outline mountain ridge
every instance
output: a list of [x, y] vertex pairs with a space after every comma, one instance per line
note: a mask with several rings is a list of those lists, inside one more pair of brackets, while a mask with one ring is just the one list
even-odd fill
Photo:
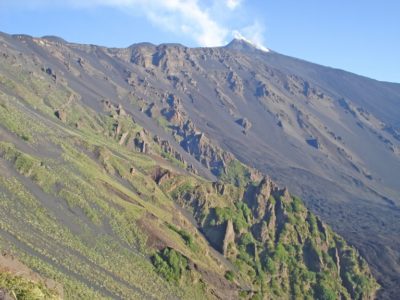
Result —
[[[117, 47], [108, 45], [90, 44], [86, 44], [93, 46], [102, 48], [115, 49], [125, 49], [143, 46], [157, 47], [170, 45], [173, 46], [179, 46], [185, 48], [191, 49], [212, 48], [229, 48], [229, 45], [237, 41], [241, 42], [241, 38], [233, 38], [230, 42], [225, 45], [217, 47], [192, 47], [186, 46], [180, 43], [167, 42], [156, 44], [149, 42], [140, 42], [129, 45], [125, 47]], [[398, 82], [381, 80], [369, 77], [366, 75], [356, 73], [342, 68], [316, 63], [311, 62], [306, 59], [299, 58], [292, 56], [283, 54], [279, 52], [269, 49], [269, 52], [278, 54], [298, 61], [307, 63], [322, 67], [331, 69], [335, 71], [340, 71], [361, 77], [367, 79], [376, 81], [382, 83], [397, 85], [400, 85], [400, 83]], [[71, 42], [66, 40], [61, 37], [54, 35], [48, 35], [37, 37], [27, 34], [10, 34], [0, 31], [0, 34], [3, 35], [13, 37], [22, 37], [43, 39], [66, 44], [86, 45], [81, 43], [75, 42]], [[250, 42], [244, 42], [250, 45], [254, 48], [258, 47]], [[264, 53], [269, 53], [264, 51], [260, 51]]]

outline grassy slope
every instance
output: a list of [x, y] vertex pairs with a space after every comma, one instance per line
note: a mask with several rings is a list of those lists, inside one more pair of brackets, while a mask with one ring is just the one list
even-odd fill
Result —
[[[172, 246], [200, 266], [223, 273], [216, 260], [208, 256], [198, 257], [197, 253], [207, 247], [205, 240], [199, 237], [195, 251], [186, 245], [186, 241], [170, 226], [174, 221], [175, 207], [172, 200], [160, 190], [149, 175], [162, 158], [160, 153], [157, 162], [147, 155], [137, 153], [118, 144], [118, 140], [113, 131], [116, 116], [112, 112], [101, 117], [77, 101], [67, 108], [70, 117], [67, 124], [60, 122], [54, 115], [55, 109], [67, 101], [72, 92], [65, 86], [55, 86], [44, 78], [36, 81], [22, 72], [16, 72], [3, 66], [8, 72], [7, 78], [1, 77], [2, 86], [0, 108], [1, 133], [4, 138], [0, 143], [0, 171], [2, 175], [0, 182], [0, 247], [12, 250], [25, 263], [40, 273], [63, 284], [66, 298], [89, 299], [105, 297], [114, 298], [170, 298], [174, 295], [187, 298], [204, 296], [203, 285], [199, 283], [199, 288], [194, 284], [178, 287], [158, 275], [150, 259], [157, 249], [148, 247], [146, 243], [149, 235], [141, 230], [139, 223], [152, 215], [151, 226]], [[130, 131], [130, 137], [142, 129], [128, 117], [120, 116], [118, 121], [126, 131]], [[46, 91], [49, 85], [53, 85], [53, 96], [49, 97]], [[197, 232], [192, 225], [188, 224], [188, 231]], [[75, 125], [78, 119], [81, 124], [78, 130]], [[163, 164], [171, 164], [165, 160]], [[158, 151], [157, 145], [152, 146]]]

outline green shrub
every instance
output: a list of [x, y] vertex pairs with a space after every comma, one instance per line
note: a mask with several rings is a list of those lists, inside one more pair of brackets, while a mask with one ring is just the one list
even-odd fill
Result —
[[288, 256], [288, 254], [285, 248], [281, 242], [279, 242], [276, 247], [275, 250], [274, 256], [274, 260], [278, 260], [282, 262], [285, 262], [287, 260]]
[[236, 207], [241, 211], [246, 222], [250, 222], [250, 219], [252, 214], [250, 209], [247, 205], [246, 203], [242, 202], [237, 202]]
[[234, 273], [230, 270], [228, 270], [227, 272], [226, 270], [225, 277], [226, 279], [232, 282], [233, 281], [235, 276], [234, 277]]
[[296, 213], [298, 213], [302, 211], [303, 210], [303, 206], [302, 202], [299, 198], [295, 197], [293, 197], [292, 206], [293, 211]]
[[327, 283], [322, 282], [317, 285], [315, 289], [316, 298], [320, 300], [335, 300], [337, 299], [337, 295], [335, 291], [326, 284]]
[[275, 263], [272, 258], [267, 258], [265, 264], [265, 270], [272, 275], [274, 275], [276, 272], [276, 268]]
[[247, 232], [243, 234], [240, 240], [240, 244], [245, 245], [247, 245], [254, 242], [253, 235], [252, 237], [251, 233]]
[[157, 273], [164, 277], [167, 281], [174, 282], [178, 282], [182, 276], [187, 267], [188, 262], [186, 258], [181, 254], [171, 248], [166, 248], [159, 253], [156, 253], [153, 257], [152, 261]]
[[233, 221], [234, 228], [236, 232], [239, 232], [243, 229], [248, 227], [248, 224], [242, 212], [242, 210], [238, 211], [232, 208], [228, 207], [223, 208], [219, 207], [215, 207], [215, 213], [217, 220], [217, 224], [221, 224], [229, 220]]
[[310, 233], [314, 236], [317, 236], [319, 234], [319, 230], [318, 229], [316, 216], [309, 212], [307, 216], [307, 221], [309, 225], [309, 229]]

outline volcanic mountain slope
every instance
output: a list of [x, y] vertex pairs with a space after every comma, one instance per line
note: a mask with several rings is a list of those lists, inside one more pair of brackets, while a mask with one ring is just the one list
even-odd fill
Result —
[[[355, 250], [304, 207], [299, 199], [291, 197], [287, 191], [280, 189], [266, 178], [250, 182], [253, 171], [230, 158], [245, 174], [231, 178], [248, 183], [246, 187], [207, 181], [184, 170], [187, 164], [171, 156], [171, 148], [163, 149], [159, 137], [143, 129], [122, 106], [103, 101], [104, 113], [100, 114], [87, 107], [67, 85], [53, 82], [52, 76], [36, 77], [25, 69], [14, 68], [6, 61], [2, 61], [2, 70], [8, 70], [7, 77], [2, 77], [0, 116], [1, 120], [0, 165], [1, 174], [0, 189], [1, 193], [0, 246], [11, 250], [31, 268], [63, 285], [66, 298], [77, 299], [122, 298], [176, 298], [201, 299], [208, 298], [229, 299], [242, 297], [247, 299], [300, 297], [328, 299], [344, 298], [369, 299], [374, 296], [377, 286], [366, 263]], [[214, 152], [227, 156], [222, 150], [215, 148]], [[193, 212], [193, 218], [180, 206]]]
[[[252, 221], [246, 219], [251, 235], [256, 241], [247, 249], [257, 266], [259, 253], [268, 257], [268, 241], [261, 235], [263, 222], [268, 222], [268, 218], [254, 208], [252, 184], [262, 182], [262, 172], [304, 198], [308, 206], [341, 233], [364, 254], [383, 287], [381, 297], [397, 293], [399, 274], [399, 238], [395, 235], [399, 228], [399, 186], [397, 178], [400, 173], [399, 153], [400, 85], [383, 83], [287, 57], [271, 51], [263, 52], [240, 40], [235, 40], [226, 47], [190, 49], [180, 45], [162, 45], [140, 44], [124, 49], [110, 49], [97, 46], [72, 44], [55, 37], [35, 38], [2, 34], [1, 39], [1, 83], [2, 97], [12, 103], [14, 113], [25, 113], [16, 120], [9, 120], [9, 105], [4, 108], [2, 123], [2, 139], [13, 144], [18, 150], [35, 157], [54, 159], [68, 151], [78, 151], [83, 159], [95, 160], [107, 172], [120, 179], [129, 176], [108, 160], [126, 149], [138, 151], [142, 156], [124, 152], [124, 164], [139, 157], [146, 157], [154, 165], [169, 162], [177, 174], [182, 171], [214, 181], [218, 180], [240, 187], [233, 199], [240, 199], [252, 211]], [[212, 245], [224, 252], [208, 233], [209, 222], [214, 221], [214, 226], [221, 226], [226, 217], [206, 219], [200, 216], [203, 212], [188, 195], [176, 192], [169, 195], [184, 206], [189, 205], [195, 215], [195, 221]], [[152, 176], [167, 195], [175, 189], [164, 190], [163, 178], [170, 180], [169, 172], [149, 168], [142, 176]], [[57, 199], [67, 199], [71, 191], [60, 194], [65, 185], [56, 183], [60, 178], [45, 188], [35, 189], [36, 193], [56, 192]], [[102, 199], [108, 193], [123, 199], [127, 196], [107, 184], [96, 189]], [[51, 139], [30, 147], [35, 135], [55, 131]], [[79, 131], [81, 141], [72, 141], [64, 136]], [[105, 134], [108, 148], [99, 147], [97, 139]], [[5, 148], [13, 153], [7, 161], [17, 162], [13, 148], [8, 143]], [[31, 120], [39, 119], [50, 121], [40, 128]], [[92, 205], [99, 209], [102, 204], [91, 204], [84, 209], [85, 215], [91, 212]], [[89, 194], [82, 194], [79, 198], [82, 206]], [[298, 243], [310, 243], [301, 234]], [[132, 165], [132, 174], [143, 174]], [[140, 199], [146, 195], [136, 186]], [[270, 237], [276, 247], [280, 239]], [[326, 247], [314, 239], [318, 249]], [[267, 201], [261, 210], [274, 205]], [[69, 143], [54, 142], [61, 137]], [[206, 210], [207, 214], [215, 215], [215, 210]], [[47, 199], [45, 194], [35, 194], [40, 198]], [[25, 141], [17, 140], [11, 131]], [[242, 238], [235, 235], [235, 242]], [[230, 211], [228, 220], [234, 217]], [[6, 165], [3, 172], [11, 167]]]
[[[19, 67], [6, 59], [1, 61], [2, 81], [0, 96], [0, 175], [0, 248], [6, 249], [39, 274], [62, 285], [65, 299], [238, 299], [304, 298], [311, 299], [372, 299], [379, 288], [364, 259], [338, 235], [304, 207], [301, 201], [275, 185], [272, 181], [237, 161], [232, 155], [209, 143], [207, 139], [187, 124], [191, 146], [186, 149], [213, 171], [218, 170], [220, 159], [230, 160], [220, 181], [209, 181], [197, 175], [195, 158], [190, 165], [186, 160], [193, 156], [183, 156], [157, 135], [143, 128], [122, 105], [102, 99], [102, 113], [94, 111], [66, 83], [55, 81], [48, 68], [43, 71], [28, 64]], [[15, 279], [0, 269], [0, 287], [11, 294], [15, 289]], [[202, 173], [209, 172], [207, 168], [200, 169]]]

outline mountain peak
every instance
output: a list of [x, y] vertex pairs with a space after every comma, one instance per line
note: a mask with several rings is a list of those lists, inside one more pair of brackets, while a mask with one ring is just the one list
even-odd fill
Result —
[[264, 52], [269, 52], [270, 50], [262, 45], [258, 45], [241, 35], [237, 35], [230, 43], [225, 46], [227, 48], [237, 50], [244, 50], [249, 51], [260, 50]]

